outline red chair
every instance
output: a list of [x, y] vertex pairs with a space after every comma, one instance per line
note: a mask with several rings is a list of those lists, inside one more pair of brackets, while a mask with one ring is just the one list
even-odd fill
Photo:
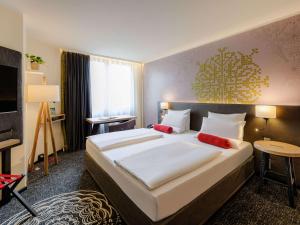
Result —
[[24, 177], [24, 175], [16, 175], [0, 174], [0, 190], [4, 190], [4, 189], [8, 190], [10, 194], [11, 194], [30, 212], [33, 217], [37, 217], [37, 213], [25, 200], [15, 189]]

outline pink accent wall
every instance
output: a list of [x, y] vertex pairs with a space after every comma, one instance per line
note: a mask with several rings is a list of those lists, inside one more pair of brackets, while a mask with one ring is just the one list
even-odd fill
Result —
[[194, 91], [192, 89], [192, 84], [199, 69], [199, 64], [204, 63], [206, 59], [216, 54], [219, 48], [227, 47], [231, 51], [239, 51], [245, 54], [249, 54], [253, 48], [259, 48], [259, 53], [254, 55], [254, 62], [260, 66], [262, 70], [261, 75], [268, 75], [270, 79], [270, 86], [267, 88], [262, 88], [262, 95], [256, 103], [261, 104], [290, 105], [300, 105], [300, 15], [299, 15], [275, 23], [212, 43], [145, 64], [144, 71], [144, 125], [157, 122], [157, 101], [178, 101], [193, 102], [197, 101]]

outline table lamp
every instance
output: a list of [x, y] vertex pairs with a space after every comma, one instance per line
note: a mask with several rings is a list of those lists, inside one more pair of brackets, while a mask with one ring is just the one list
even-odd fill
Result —
[[44, 137], [44, 171], [45, 175], [48, 175], [48, 157], [47, 134], [47, 122], [49, 127], [50, 131], [55, 163], [56, 164], [58, 163], [57, 154], [56, 150], [54, 137], [53, 133], [52, 122], [50, 114], [49, 106], [48, 102], [52, 102], [54, 101], [59, 103], [60, 99], [59, 85], [49, 85], [43, 84], [45, 85], [28, 85], [28, 89], [27, 102], [35, 102], [40, 103], [40, 106], [38, 114], [34, 137], [34, 140], [31, 154], [29, 158], [29, 171], [33, 171], [32, 170], [34, 166], [34, 161], [38, 139], [40, 129], [42, 125], [44, 125], [43, 129]]
[[276, 118], [276, 106], [262, 105], [256, 105], [255, 108], [256, 113], [256, 117], [264, 118], [266, 120], [266, 124], [270, 118]]
[[[276, 118], [276, 106], [266, 105], [256, 105], [255, 107], [255, 111], [256, 117], [262, 118], [265, 119], [266, 124], [265, 127], [267, 127], [268, 121], [268, 120], [272, 118]], [[256, 131], [264, 130], [264, 128], [260, 129], [256, 128]]]

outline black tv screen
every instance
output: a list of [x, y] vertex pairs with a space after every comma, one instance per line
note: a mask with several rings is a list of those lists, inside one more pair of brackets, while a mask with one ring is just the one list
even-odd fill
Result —
[[0, 113], [2, 112], [6, 112], [17, 111], [17, 86], [18, 68], [1, 65], [0, 66]]

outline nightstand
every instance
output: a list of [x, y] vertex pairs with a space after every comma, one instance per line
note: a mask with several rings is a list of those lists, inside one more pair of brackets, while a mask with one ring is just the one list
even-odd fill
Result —
[[[254, 147], [258, 150], [262, 152], [262, 155], [260, 165], [260, 176], [263, 184], [265, 180], [272, 181], [277, 183], [282, 184], [288, 187], [289, 206], [295, 208], [294, 196], [297, 196], [296, 179], [294, 170], [293, 159], [295, 157], [300, 157], [300, 147], [282, 142], [272, 141], [261, 140], [261, 141], [254, 141]], [[271, 170], [271, 166], [270, 155], [274, 155], [279, 156], [284, 158], [285, 162], [286, 170], [286, 174], [284, 175], [275, 172]]]

